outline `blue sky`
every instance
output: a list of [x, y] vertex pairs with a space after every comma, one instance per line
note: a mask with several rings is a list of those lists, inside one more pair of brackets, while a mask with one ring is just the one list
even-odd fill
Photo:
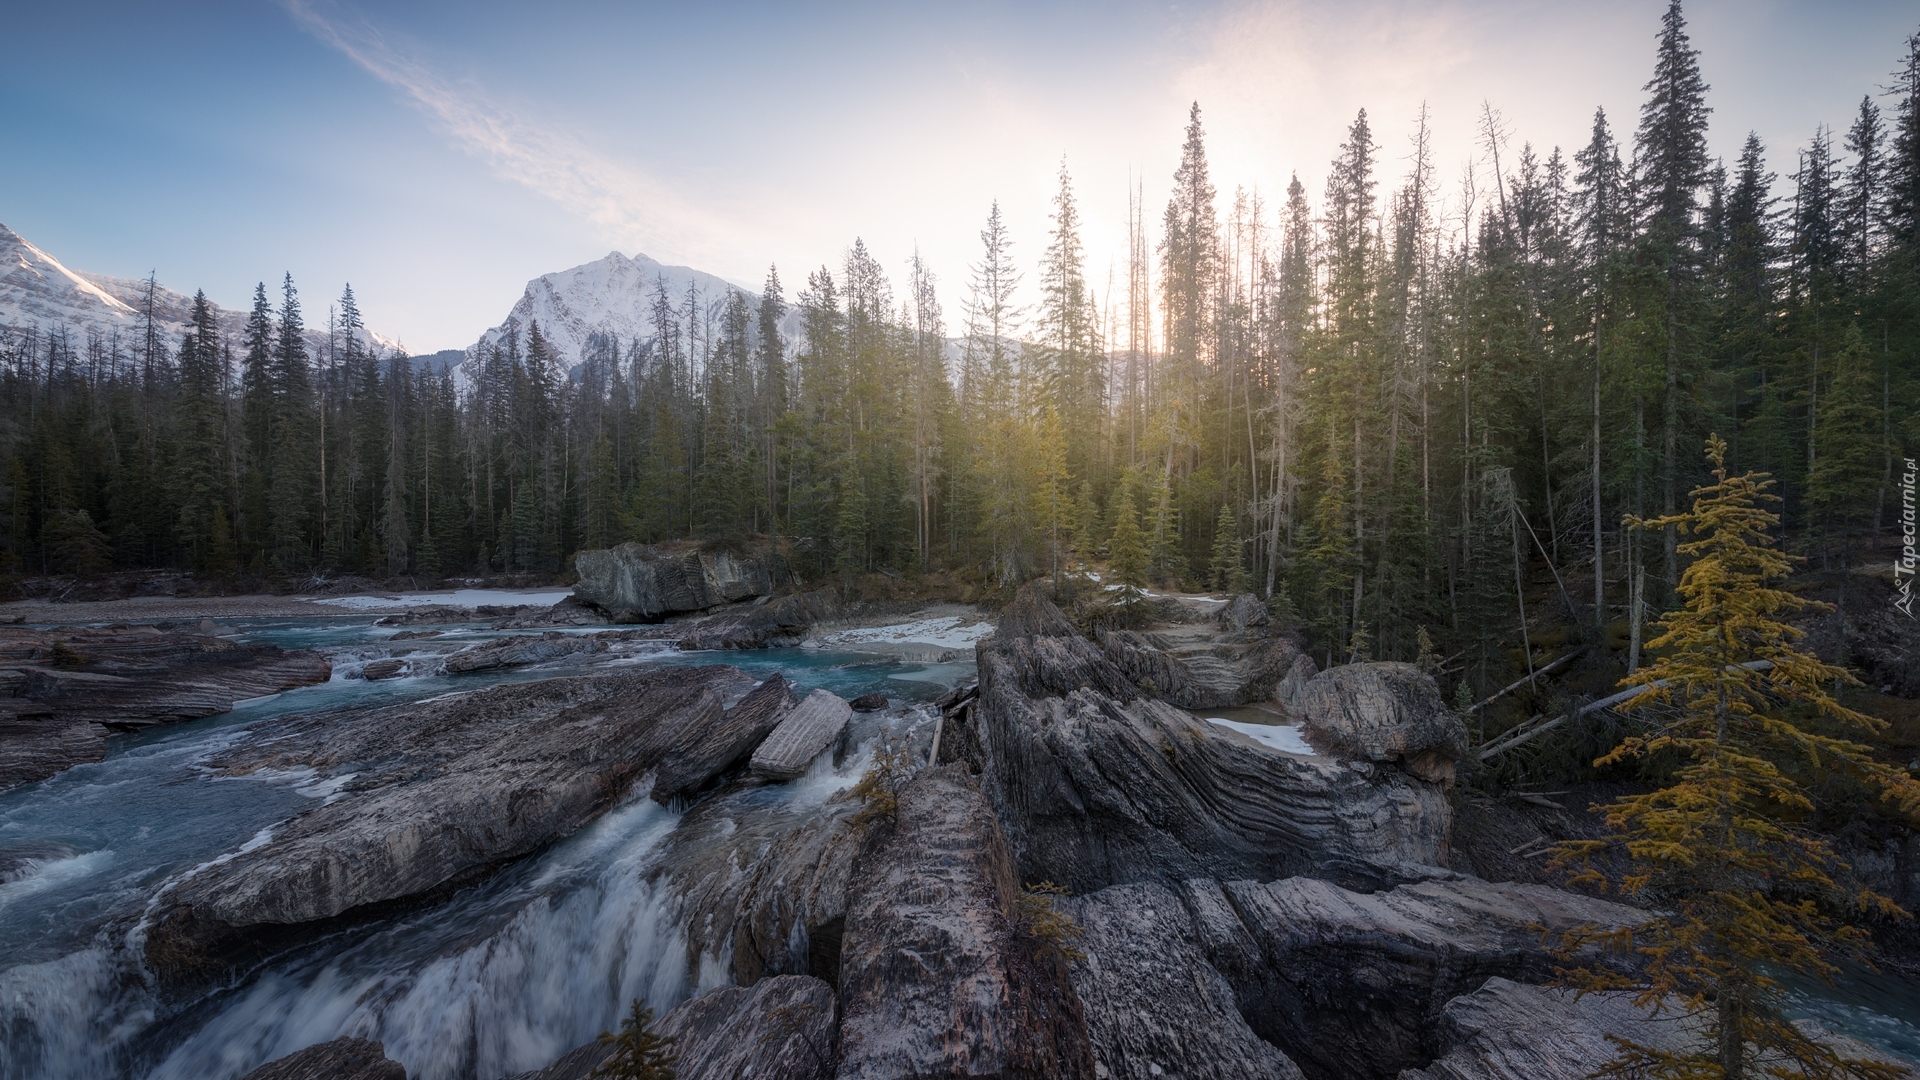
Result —
[[[1001, 200], [1023, 263], [1038, 258], [1061, 158], [1076, 179], [1097, 292], [1122, 249], [1129, 177], [1142, 178], [1150, 222], [1166, 198], [1188, 101], [1201, 101], [1222, 203], [1239, 184], [1275, 198], [1296, 169], [1316, 202], [1327, 164], [1357, 108], [1368, 108], [1392, 184], [1422, 100], [1432, 111], [1439, 176], [1453, 193], [1477, 157], [1472, 132], [1483, 99], [1499, 110], [1518, 144], [1578, 146], [1598, 104], [1630, 135], [1664, 0], [1393, 2], [832, 4], [368, 3], [363, 0], [234, 0], [166, 5], [1, 2], [8, 50], [0, 75], [0, 220], [76, 268], [134, 278], [154, 268], [164, 283], [242, 307], [254, 282], [292, 271], [312, 313], [351, 280], [371, 324], [420, 352], [465, 345], [502, 317], [530, 277], [622, 250], [695, 266], [754, 287], [776, 261], [790, 289], [861, 236], [900, 282], [916, 245], [936, 271], [953, 324], [990, 199]], [[1912, 3], [1695, 0], [1686, 11], [1712, 92], [1714, 150], [1731, 158], [1748, 129], [1758, 130], [1782, 175], [1819, 123], [1845, 130], [1863, 94], [1879, 90], [1920, 17]]]

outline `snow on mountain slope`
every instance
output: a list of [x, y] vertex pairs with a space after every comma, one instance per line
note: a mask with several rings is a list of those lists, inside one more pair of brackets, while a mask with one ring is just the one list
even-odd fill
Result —
[[[103, 276], [69, 269], [57, 259], [0, 223], [0, 334], [37, 329], [43, 339], [63, 328], [74, 352], [84, 352], [89, 335], [96, 335], [106, 349], [117, 332], [123, 358], [137, 356], [143, 332], [147, 282]], [[158, 286], [153, 295], [154, 317], [168, 353], [176, 350], [190, 318], [192, 296]], [[248, 314], [215, 306], [216, 324], [239, 351]], [[328, 335], [324, 323], [313, 327], [313, 300], [304, 302], [310, 324], [305, 338], [314, 357], [325, 356]], [[361, 340], [382, 355], [398, 350], [395, 341], [369, 330]]]
[[[633, 340], [647, 340], [656, 334], [651, 308], [660, 282], [676, 309], [684, 309], [690, 284], [697, 288], [703, 304], [722, 299], [728, 290], [739, 288], [717, 276], [682, 266], [666, 266], [640, 253], [630, 258], [616, 251], [599, 260], [532, 279], [503, 323], [487, 331], [468, 351], [461, 375], [470, 379], [475, 374], [486, 349], [503, 341], [510, 330], [518, 334], [523, 346], [529, 324], [537, 319], [543, 335], [554, 350], [557, 372], [563, 375], [582, 362], [589, 337], [595, 334], [617, 338], [623, 357]], [[756, 293], [741, 288], [755, 302]]]

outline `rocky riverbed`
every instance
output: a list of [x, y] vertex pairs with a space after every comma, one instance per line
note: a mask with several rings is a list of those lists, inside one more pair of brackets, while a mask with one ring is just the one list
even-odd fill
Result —
[[[1037, 592], [1024, 592], [990, 624], [969, 609], [865, 610], [767, 578], [761, 597], [727, 598], [725, 588], [763, 588], [753, 566], [727, 568], [716, 605], [663, 614], [647, 598], [691, 596], [698, 559], [669, 551], [677, 567], [637, 577], [626, 626], [586, 601], [471, 619], [375, 621], [377, 607], [338, 620], [110, 632], [166, 645], [184, 670], [234, 650], [229, 686], [262, 686], [293, 659], [330, 668], [326, 681], [201, 715], [140, 704], [160, 725], [102, 740], [98, 758], [0, 794], [0, 956], [0, 1077], [586, 1078], [608, 1053], [596, 1038], [642, 998], [677, 1042], [680, 1078], [1241, 1077], [1436, 1080], [1584, 1078], [1612, 1032], [1685, 1041], [1615, 997], [1573, 999], [1553, 988], [1543, 932], [1635, 922], [1637, 910], [1535, 881], [1489, 881], [1462, 871], [1453, 773], [1467, 736], [1425, 676], [1402, 664], [1355, 664], [1320, 672], [1253, 599], [1190, 605], [1162, 624], [1088, 635]], [[82, 641], [81, 631], [34, 631], [54, 672], [53, 643]]]

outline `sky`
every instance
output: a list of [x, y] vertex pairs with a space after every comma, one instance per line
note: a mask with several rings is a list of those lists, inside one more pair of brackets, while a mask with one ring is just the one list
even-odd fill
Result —
[[[1510, 135], [1504, 154], [1584, 145], [1596, 106], [1630, 140], [1666, 0], [1548, 3], [1535, 0], [1228, 0], [1224, 2], [650, 3], [277, 0], [71, 4], [0, 0], [8, 46], [0, 94], [0, 220], [74, 269], [160, 282], [244, 308], [254, 284], [291, 271], [312, 314], [350, 282], [370, 325], [418, 353], [465, 346], [503, 318], [530, 278], [622, 251], [708, 271], [755, 290], [777, 264], [789, 294], [861, 237], [902, 291], [916, 250], [935, 272], [950, 327], [957, 326], [988, 206], [999, 200], [1029, 284], [1036, 276], [1063, 164], [1078, 198], [1096, 297], [1121, 294], [1129, 194], [1139, 186], [1150, 226], [1167, 203], [1190, 103], [1199, 102], [1223, 213], [1240, 187], [1276, 205], [1296, 172], [1317, 205], [1329, 162], [1362, 107], [1382, 148], [1383, 193], [1399, 182], [1422, 103], [1429, 112], [1437, 171], [1456, 215], [1467, 170], [1491, 178], [1475, 131], [1486, 106]], [[1710, 90], [1712, 151], [1731, 160], [1751, 129], [1783, 178], [1820, 124], [1845, 132], [1865, 94], [1880, 94], [1920, 16], [1912, 0], [1690, 0], [1684, 9]]]

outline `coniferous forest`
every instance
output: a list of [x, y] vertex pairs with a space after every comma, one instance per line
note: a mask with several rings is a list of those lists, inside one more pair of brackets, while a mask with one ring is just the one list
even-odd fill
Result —
[[[1431, 156], [1426, 118], [1355, 115], [1319, 192], [1293, 179], [1275, 192], [1219, 189], [1210, 173], [1203, 108], [1192, 107], [1170, 189], [1140, 186], [1129, 210], [1127, 260], [1104, 285], [1087, 265], [1075, 180], [1062, 165], [1048, 233], [1016, 240], [989, 207], [958, 310], [941, 309], [932, 270], [918, 262], [891, 276], [859, 241], [818, 269], [769, 273], [759, 295], [656, 292], [650, 339], [596, 339], [577, 365], [558, 363], [537, 323], [515, 331], [455, 374], [368, 352], [350, 288], [320, 318], [289, 277], [257, 289], [244, 336], [220, 334], [203, 295], [184, 341], [83, 342], [55, 327], [14, 327], [0, 338], [0, 560], [18, 576], [168, 567], [238, 582], [295, 584], [328, 573], [386, 577], [564, 573], [574, 551], [626, 541], [779, 539], [805, 576], [937, 574], [988, 591], [1081, 565], [1141, 586], [1254, 591], [1300, 624], [1322, 660], [1447, 656], [1480, 694], [1506, 678], [1527, 639], [1527, 594], [1544, 587], [1567, 622], [1639, 648], [1640, 624], [1673, 604], [1684, 537], [1622, 528], [1623, 517], [1672, 517], [1706, 475], [1700, 447], [1719, 433], [1730, 469], [1772, 472], [1784, 497], [1780, 542], [1821, 570], [1878, 561], [1900, 532], [1899, 474], [1920, 398], [1920, 35], [1886, 43], [1888, 85], [1862, 84], [1858, 113], [1789, 147], [1748, 138], [1732, 161], [1708, 154], [1712, 101], [1677, 3], [1665, 14], [1638, 115], [1595, 114], [1584, 133], [1513, 134], [1492, 106], [1478, 119], [1480, 168], [1451, 181]], [[303, 333], [319, 318], [337, 345], [316, 356]], [[1399, 188], [1382, 186], [1383, 161], [1412, 161]]]

